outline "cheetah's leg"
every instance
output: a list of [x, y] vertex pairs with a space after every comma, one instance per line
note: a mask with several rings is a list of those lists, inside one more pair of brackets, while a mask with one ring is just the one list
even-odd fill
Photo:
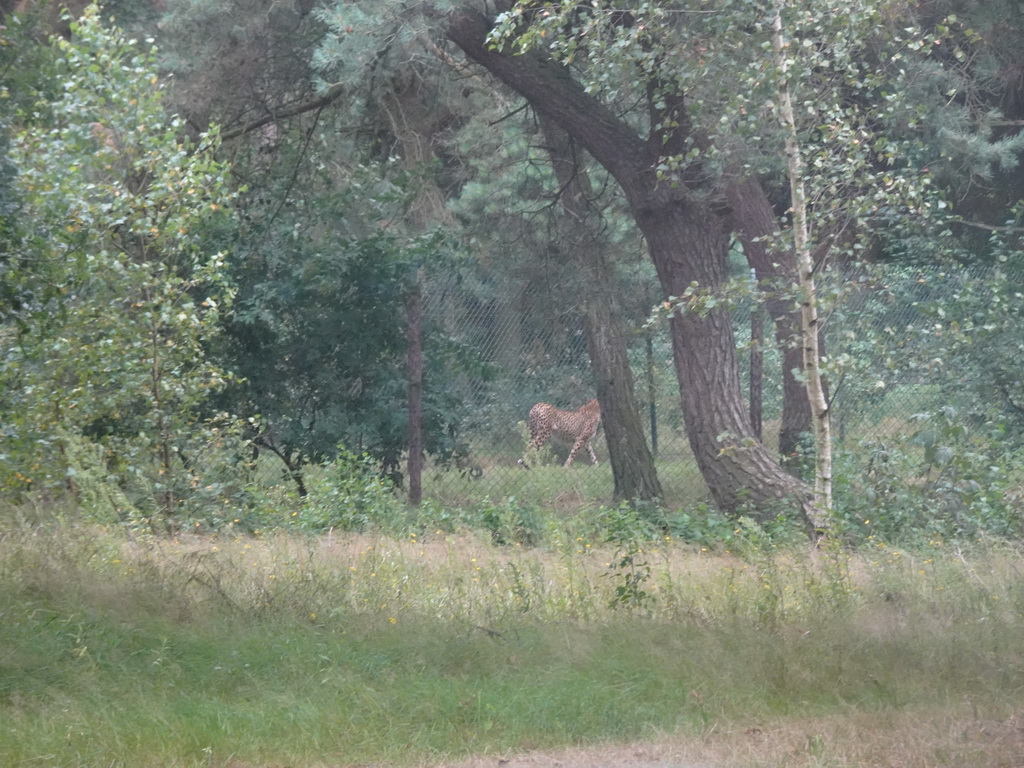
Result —
[[580, 449], [585, 446], [591, 458], [593, 465], [596, 466], [599, 464], [597, 457], [591, 444], [589, 439], [582, 438], [574, 444], [564, 465], [566, 468], [570, 466]]
[[563, 466], [567, 468], [571, 465], [575, 457], [579, 450], [583, 447], [584, 443], [584, 439], [578, 439], [574, 444], [564, 465]]

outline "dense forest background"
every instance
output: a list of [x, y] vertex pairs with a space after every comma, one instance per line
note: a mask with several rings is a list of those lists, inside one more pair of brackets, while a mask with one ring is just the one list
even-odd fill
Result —
[[[311, 528], [369, 524], [380, 505], [430, 502], [448, 508], [524, 511], [526, 505], [630, 502], [681, 532], [718, 514], [803, 520], [811, 510], [812, 416], [806, 395], [792, 231], [794, 179], [776, 110], [780, 81], [793, 91], [822, 323], [817, 330], [835, 430], [835, 524], [855, 535], [883, 529], [1021, 534], [1021, 451], [1024, 432], [1022, 249], [1024, 182], [1024, 11], [1015, 0], [858, 0], [823, 15], [817, 2], [590, 2], [242, 0], [113, 1], [97, 6], [24, 1], [0, 3], [0, 145], [0, 488], [17, 504], [69, 501], [99, 519], [163, 528], [283, 524], [296, 515]], [[595, 395], [601, 400], [600, 466], [521, 468], [526, 413], [539, 400], [574, 409]], [[781, 8], [783, 46], [773, 51], [772, 13]]]

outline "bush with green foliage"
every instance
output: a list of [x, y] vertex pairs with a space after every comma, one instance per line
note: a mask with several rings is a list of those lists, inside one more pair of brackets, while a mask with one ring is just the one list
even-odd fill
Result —
[[405, 505], [397, 496], [393, 485], [380, 477], [375, 461], [366, 455], [358, 456], [342, 448], [338, 449], [334, 460], [324, 465], [311, 475], [309, 492], [301, 504], [292, 514], [290, 522], [305, 532], [322, 533], [330, 530], [363, 532], [367, 530], [388, 531], [394, 530], [396, 521], [404, 517]]
[[865, 441], [853, 450], [844, 452], [837, 468], [837, 522], [839, 531], [854, 542], [870, 538], [891, 542], [971, 539], [981, 537], [1019, 538], [1024, 532], [1015, 480], [1022, 468], [1010, 447], [996, 434], [980, 434], [970, 428], [963, 416], [950, 406], [931, 413], [917, 414], [911, 422], [913, 431], [884, 440]]
[[511, 496], [500, 502], [494, 502], [487, 496], [475, 510], [482, 527], [490, 532], [492, 541], [496, 544], [505, 545], [520, 544], [530, 546], [540, 544], [544, 538], [544, 515], [542, 511]]
[[184, 137], [184, 122], [164, 112], [154, 55], [103, 24], [98, 7], [90, 6], [72, 26], [72, 39], [54, 38], [59, 98], [41, 98], [18, 115], [9, 158], [16, 171], [15, 258], [4, 260], [0, 274], [6, 305], [0, 343], [5, 364], [0, 371], [0, 407], [5, 446], [0, 457], [0, 487], [12, 493], [78, 491], [82, 471], [112, 487], [105, 497], [87, 494], [90, 505], [104, 506], [109, 515], [180, 516], [206, 482], [208, 455], [235, 456], [229, 417], [204, 413], [210, 394], [224, 386], [230, 375], [207, 358], [207, 350], [234, 292], [225, 275], [225, 253], [211, 250], [206, 237], [230, 215], [227, 167], [215, 158], [218, 142], [215, 130], [193, 143]]
[[[415, 181], [388, 162], [350, 167], [342, 178], [321, 164], [283, 151], [278, 163], [303, 180], [298, 186], [290, 176], [242, 199], [243, 216], [228, 265], [239, 291], [218, 354], [239, 376], [220, 401], [251, 419], [269, 434], [294, 468], [333, 460], [339, 444], [370, 457], [399, 484], [408, 437], [407, 301], [417, 286], [420, 266], [427, 275], [453, 266], [454, 245], [443, 230], [408, 234], [400, 225]], [[458, 428], [466, 408], [450, 384], [462, 371], [480, 372], [479, 356], [427, 315], [422, 331], [425, 347], [422, 427], [425, 452], [441, 464], [461, 460], [467, 450]]]

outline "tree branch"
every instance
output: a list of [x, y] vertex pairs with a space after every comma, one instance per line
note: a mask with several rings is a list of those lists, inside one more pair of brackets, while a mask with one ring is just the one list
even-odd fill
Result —
[[514, 55], [488, 46], [488, 36], [492, 27], [491, 19], [478, 12], [465, 7], [448, 13], [446, 35], [469, 59], [482, 66], [507, 85], [528, 99], [537, 111], [569, 133], [628, 190], [636, 186], [634, 175], [638, 166], [653, 167], [655, 158], [651, 156], [647, 146], [633, 130], [602, 103], [586, 92], [565, 67], [535, 51]]
[[233, 139], [252, 132], [270, 123], [290, 117], [325, 108], [338, 99], [345, 91], [344, 87], [336, 84], [332, 86], [323, 94], [316, 98], [287, 107], [237, 128], [221, 133], [221, 140]]
[[1005, 225], [991, 225], [980, 222], [971, 221], [959, 218], [953, 220], [957, 223], [994, 232], [1001, 232], [1024, 233], [1024, 227]]

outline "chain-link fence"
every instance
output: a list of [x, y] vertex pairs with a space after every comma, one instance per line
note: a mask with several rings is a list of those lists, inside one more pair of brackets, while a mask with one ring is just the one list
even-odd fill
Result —
[[[466, 350], [471, 362], [448, 372], [445, 381], [465, 408], [457, 435], [466, 450], [454, 463], [429, 465], [423, 479], [424, 497], [455, 505], [509, 497], [562, 509], [612, 501], [613, 482], [602, 430], [593, 441], [600, 465], [592, 466], [584, 450], [569, 469], [561, 467], [569, 447], [555, 444], [530, 472], [517, 465], [528, 442], [527, 415], [536, 402], [548, 402], [565, 409], [576, 409], [595, 395], [583, 331], [576, 305], [557, 291], [518, 292], [491, 285], [487, 299], [454, 280], [433, 280], [424, 294], [426, 315], [448, 345]], [[996, 269], [940, 271], [892, 268], [846, 277], [835, 288], [839, 296], [824, 325], [836, 453], [843, 456], [919, 439], [926, 416], [944, 408], [975, 416], [987, 385], [979, 347], [1001, 286], [1011, 291], [1013, 282]], [[628, 343], [637, 399], [667, 504], [676, 508], [707, 500], [709, 495], [688, 446], [665, 323], [649, 325], [635, 317]], [[762, 410], [764, 444], [772, 451], [777, 445], [782, 403], [782, 370], [771, 321], [764, 320]], [[764, 311], [751, 300], [733, 307], [734, 331], [747, 394], [749, 389], [754, 313]], [[1014, 398], [1007, 392], [1004, 403], [984, 403], [1012, 414]]]

